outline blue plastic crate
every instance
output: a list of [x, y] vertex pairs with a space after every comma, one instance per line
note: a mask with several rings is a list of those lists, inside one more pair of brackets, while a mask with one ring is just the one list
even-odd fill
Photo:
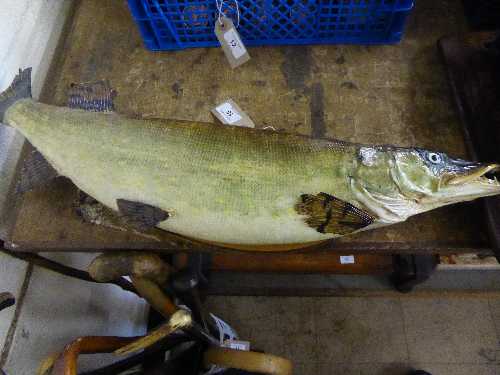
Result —
[[[245, 44], [249, 46], [297, 44], [382, 44], [399, 42], [402, 37], [405, 21], [413, 6], [413, 0], [238, 0], [240, 19], [238, 30]], [[129, 7], [138, 25], [146, 47], [152, 50], [177, 50], [187, 48], [220, 46], [213, 31], [218, 15], [216, 0], [128, 0]], [[223, 0], [222, 11], [237, 24], [236, 0]]]

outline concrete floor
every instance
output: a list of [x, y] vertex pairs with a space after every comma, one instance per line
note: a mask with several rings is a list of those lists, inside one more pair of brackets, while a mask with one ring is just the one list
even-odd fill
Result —
[[295, 375], [406, 375], [410, 369], [423, 369], [435, 375], [492, 375], [500, 373], [500, 298], [474, 297], [447, 297], [417, 298], [412, 296], [391, 298], [287, 297], [209, 297], [207, 307], [237, 330], [241, 339], [251, 341], [251, 348], [290, 358], [295, 364]]

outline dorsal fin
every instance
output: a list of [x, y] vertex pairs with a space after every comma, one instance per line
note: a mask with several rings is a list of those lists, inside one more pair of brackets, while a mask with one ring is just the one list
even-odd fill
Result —
[[331, 233], [341, 235], [347, 234], [358, 230], [373, 223], [375, 218], [365, 211], [347, 202], [322, 192], [316, 195], [306, 194], [301, 195], [300, 199], [295, 208], [298, 213], [307, 216], [305, 220], [308, 225], [321, 233]]
[[71, 84], [70, 88], [68, 91], [68, 98], [67, 107], [95, 112], [105, 112], [114, 111], [114, 98], [117, 94], [115, 90], [111, 87], [109, 82], [105, 80], [87, 83]]

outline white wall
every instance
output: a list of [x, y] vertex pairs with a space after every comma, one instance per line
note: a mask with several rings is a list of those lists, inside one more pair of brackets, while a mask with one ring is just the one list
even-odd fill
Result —
[[33, 86], [34, 96], [38, 97], [46, 74], [50, 64], [50, 60], [55, 48], [68, 11], [72, 4], [72, 0], [2, 0], [0, 11], [1, 26], [0, 31], [0, 90], [6, 88], [19, 68], [33, 66], [34, 78]]
[[[84, 335], [117, 335], [130, 336], [142, 334], [145, 330], [146, 307], [141, 299], [114, 286], [93, 284], [68, 278], [37, 267], [28, 267], [25, 263], [0, 254], [0, 292], [8, 291], [17, 296], [17, 305], [0, 312], [0, 343], [2, 366], [8, 375], [32, 375], [43, 358], [52, 353], [60, 350], [74, 338]], [[0, 0], [0, 91], [8, 87], [19, 68], [33, 67], [33, 94], [36, 99], [39, 95], [66, 18], [72, 5], [73, 0]], [[19, 150], [19, 137], [8, 130], [0, 133], [0, 220], [0, 234], [2, 225], [2, 202]], [[53, 259], [84, 269], [95, 255], [66, 253], [48, 255]], [[99, 364], [102, 359], [90, 359], [81, 364], [86, 368], [91, 368]]]
[[[32, 78], [33, 97], [38, 98], [63, 26], [73, 0], [1, 0], [0, 15], [0, 92], [8, 87], [20, 68], [33, 67]], [[22, 139], [13, 129], [4, 128], [0, 130], [0, 178], [0, 235], [4, 234], [8, 225], [5, 221], [9, 219], [5, 216], [7, 193], [10, 188], [10, 182], [18, 161]]]

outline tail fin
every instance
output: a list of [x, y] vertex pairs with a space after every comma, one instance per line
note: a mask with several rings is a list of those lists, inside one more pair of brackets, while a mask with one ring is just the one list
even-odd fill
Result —
[[4, 92], [0, 93], [0, 122], [2, 122], [4, 118], [5, 113], [9, 107], [17, 101], [24, 98], [32, 98], [31, 87], [31, 74], [32, 68], [28, 68], [23, 70], [20, 69], [9, 88], [7, 88]]

